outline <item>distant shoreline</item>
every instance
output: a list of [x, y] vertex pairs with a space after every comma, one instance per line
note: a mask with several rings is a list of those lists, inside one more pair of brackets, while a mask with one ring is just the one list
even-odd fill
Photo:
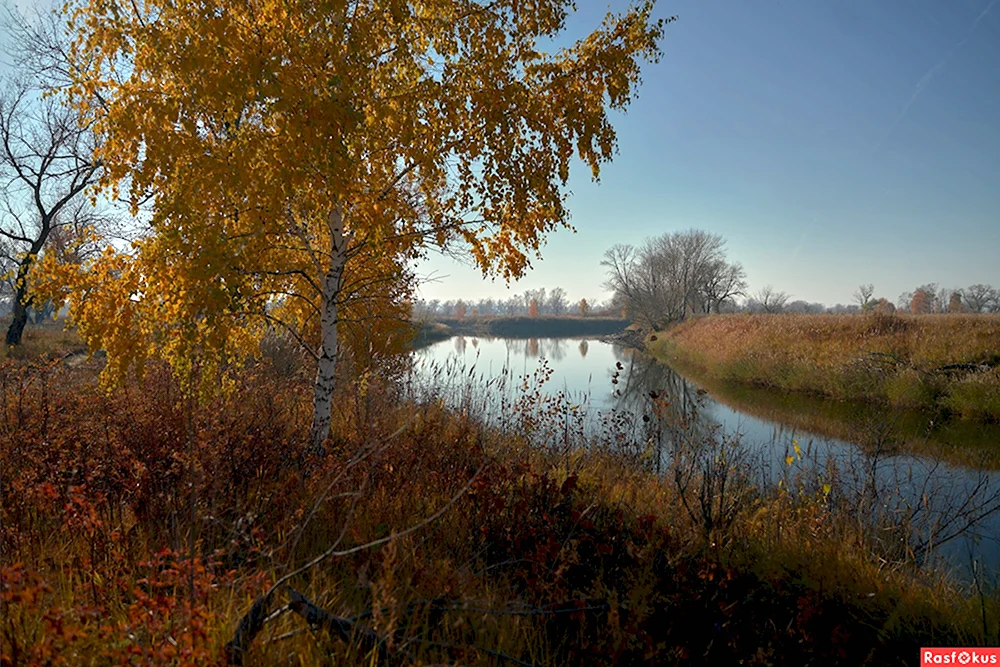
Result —
[[607, 336], [623, 333], [632, 322], [626, 319], [602, 317], [560, 317], [554, 316], [534, 318], [519, 316], [509, 317], [475, 318], [442, 318], [418, 323], [418, 330], [413, 346], [420, 347], [444, 340], [457, 335], [489, 336], [511, 338]]

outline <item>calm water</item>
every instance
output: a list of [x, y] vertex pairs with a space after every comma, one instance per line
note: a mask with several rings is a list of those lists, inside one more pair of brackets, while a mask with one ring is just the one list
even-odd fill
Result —
[[[526, 427], [520, 416], [531, 413], [545, 417], [533, 433], [540, 444], [555, 447], [589, 441], [624, 442], [653, 449], [654, 466], [680, 438], [725, 442], [738, 448], [761, 483], [794, 483], [796, 479], [825, 480], [836, 474], [838, 493], [863, 497], [881, 512], [912, 515], [922, 538], [937, 542], [957, 532], [964, 533], [935, 549], [961, 574], [968, 574], [974, 560], [996, 573], [1000, 564], [1000, 474], [908, 452], [915, 437], [975, 440], [969, 446], [1000, 445], [1000, 429], [965, 425], [938, 433], [936, 425], [916, 417], [816, 399], [800, 400], [772, 392], [752, 392], [735, 400], [714, 396], [666, 366], [640, 353], [594, 339], [491, 339], [458, 336], [416, 351], [417, 377], [427, 390], [444, 395], [450, 402], [489, 416], [494, 423], [507, 428]], [[962, 531], [974, 519], [975, 527]]]

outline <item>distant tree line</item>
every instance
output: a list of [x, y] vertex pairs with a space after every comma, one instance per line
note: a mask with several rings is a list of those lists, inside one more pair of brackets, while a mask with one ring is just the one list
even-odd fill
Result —
[[621, 307], [611, 301], [602, 303], [596, 299], [583, 298], [578, 301], [571, 301], [563, 288], [557, 287], [550, 290], [541, 288], [514, 294], [507, 298], [487, 298], [476, 300], [427, 300], [421, 299], [413, 303], [413, 316], [419, 318], [439, 317], [450, 318], [511, 316], [539, 317], [544, 316], [565, 316], [569, 315], [582, 316], [620, 314]]
[[829, 306], [817, 302], [810, 303], [801, 300], [789, 301], [788, 293], [777, 291], [768, 286], [741, 300], [734, 300], [726, 305], [720, 312], [842, 314], [876, 312], [905, 312], [917, 314], [950, 313], [1000, 313], [1000, 290], [985, 284], [977, 284], [964, 288], [940, 288], [937, 284], [931, 283], [901, 294], [895, 304], [884, 297], [876, 297], [873, 284], [863, 284], [853, 293], [854, 303]]
[[505, 299], [416, 301], [413, 310], [416, 317], [454, 317], [525, 316], [613, 314], [629, 318], [650, 329], [661, 328], [694, 315], [720, 313], [743, 313], [843, 314], [873, 312], [946, 313], [1000, 313], [1000, 290], [986, 284], [975, 284], [965, 288], [943, 288], [932, 282], [900, 295], [896, 303], [876, 295], [874, 284], [861, 284], [853, 294], [853, 303], [827, 306], [822, 303], [791, 299], [790, 295], [769, 285], [750, 293], [742, 264], [727, 259], [724, 239], [719, 235], [692, 229], [648, 239], [640, 245], [617, 244], [605, 252], [602, 263], [607, 275], [605, 286], [613, 295], [605, 302], [589, 299], [571, 302], [562, 288], [529, 290]]
[[648, 239], [640, 245], [616, 245], [607, 250], [602, 262], [607, 274], [606, 287], [613, 293], [612, 302], [646, 328], [660, 328], [695, 315], [717, 313], [848, 313], [901, 311], [916, 313], [1000, 313], [1000, 291], [988, 285], [978, 284], [962, 289], [944, 289], [935, 284], [923, 285], [900, 296], [897, 304], [876, 295], [873, 284], [862, 284], [853, 295], [854, 303], [828, 306], [821, 303], [792, 300], [789, 294], [768, 285], [750, 294], [742, 264], [727, 259], [724, 239], [719, 235], [692, 228]]
[[899, 310], [918, 314], [941, 313], [1000, 313], [1000, 291], [987, 284], [975, 284], [965, 288], [943, 288], [934, 282], [919, 286], [914, 291], [901, 294], [898, 301]]

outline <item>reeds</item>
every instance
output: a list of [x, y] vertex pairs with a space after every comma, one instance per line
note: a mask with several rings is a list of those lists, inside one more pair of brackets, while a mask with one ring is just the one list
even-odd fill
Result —
[[729, 315], [697, 318], [660, 334], [649, 345], [654, 354], [695, 367], [714, 378], [792, 391], [811, 392], [835, 398], [874, 400], [901, 406], [932, 410], [969, 419], [1000, 421], [1000, 315], [918, 315], [874, 313], [863, 315]]

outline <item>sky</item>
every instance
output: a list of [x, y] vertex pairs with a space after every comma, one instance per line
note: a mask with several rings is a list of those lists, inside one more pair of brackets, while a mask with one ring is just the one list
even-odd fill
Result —
[[[479, 271], [437, 255], [417, 267], [425, 299], [501, 297], [527, 289], [563, 287], [571, 299], [607, 297], [600, 257], [614, 243], [634, 243], [668, 232], [698, 227], [726, 238], [729, 258], [744, 265], [752, 292], [768, 284], [808, 302], [850, 303], [859, 283], [874, 283], [876, 294], [895, 302], [900, 294], [930, 281], [949, 288], [987, 282], [1000, 287], [1000, 5], [994, 0], [658, 0], [657, 14], [679, 16], [665, 31], [662, 62], [645, 67], [644, 82], [627, 115], [613, 116], [619, 135], [619, 156], [603, 169], [600, 185], [591, 182], [586, 168], [571, 173], [569, 206], [575, 230], [552, 233], [528, 275], [517, 283], [483, 281]], [[574, 37], [599, 24], [609, 5], [582, 0], [570, 27]]]
[[[504, 297], [528, 289], [563, 287], [571, 300], [607, 298], [600, 258], [609, 246], [694, 227], [724, 236], [730, 260], [743, 263], [752, 292], [769, 284], [799, 300], [849, 304], [859, 283], [874, 283], [876, 295], [896, 301], [900, 294], [930, 281], [949, 288], [987, 282], [1000, 287], [1000, 5], [1000, 0], [658, 0], [657, 15], [679, 17], [666, 28], [661, 62], [645, 66], [640, 94], [626, 114], [613, 114], [620, 151], [596, 185], [582, 164], [571, 173], [569, 206], [575, 231], [553, 232], [527, 275], [517, 283], [483, 280], [480, 271], [436, 254], [415, 268], [423, 280], [420, 295], [427, 299]], [[579, 0], [566, 37], [578, 38], [600, 23], [606, 11], [626, 8], [627, 1]], [[33, 0], [14, 0], [21, 9]]]

